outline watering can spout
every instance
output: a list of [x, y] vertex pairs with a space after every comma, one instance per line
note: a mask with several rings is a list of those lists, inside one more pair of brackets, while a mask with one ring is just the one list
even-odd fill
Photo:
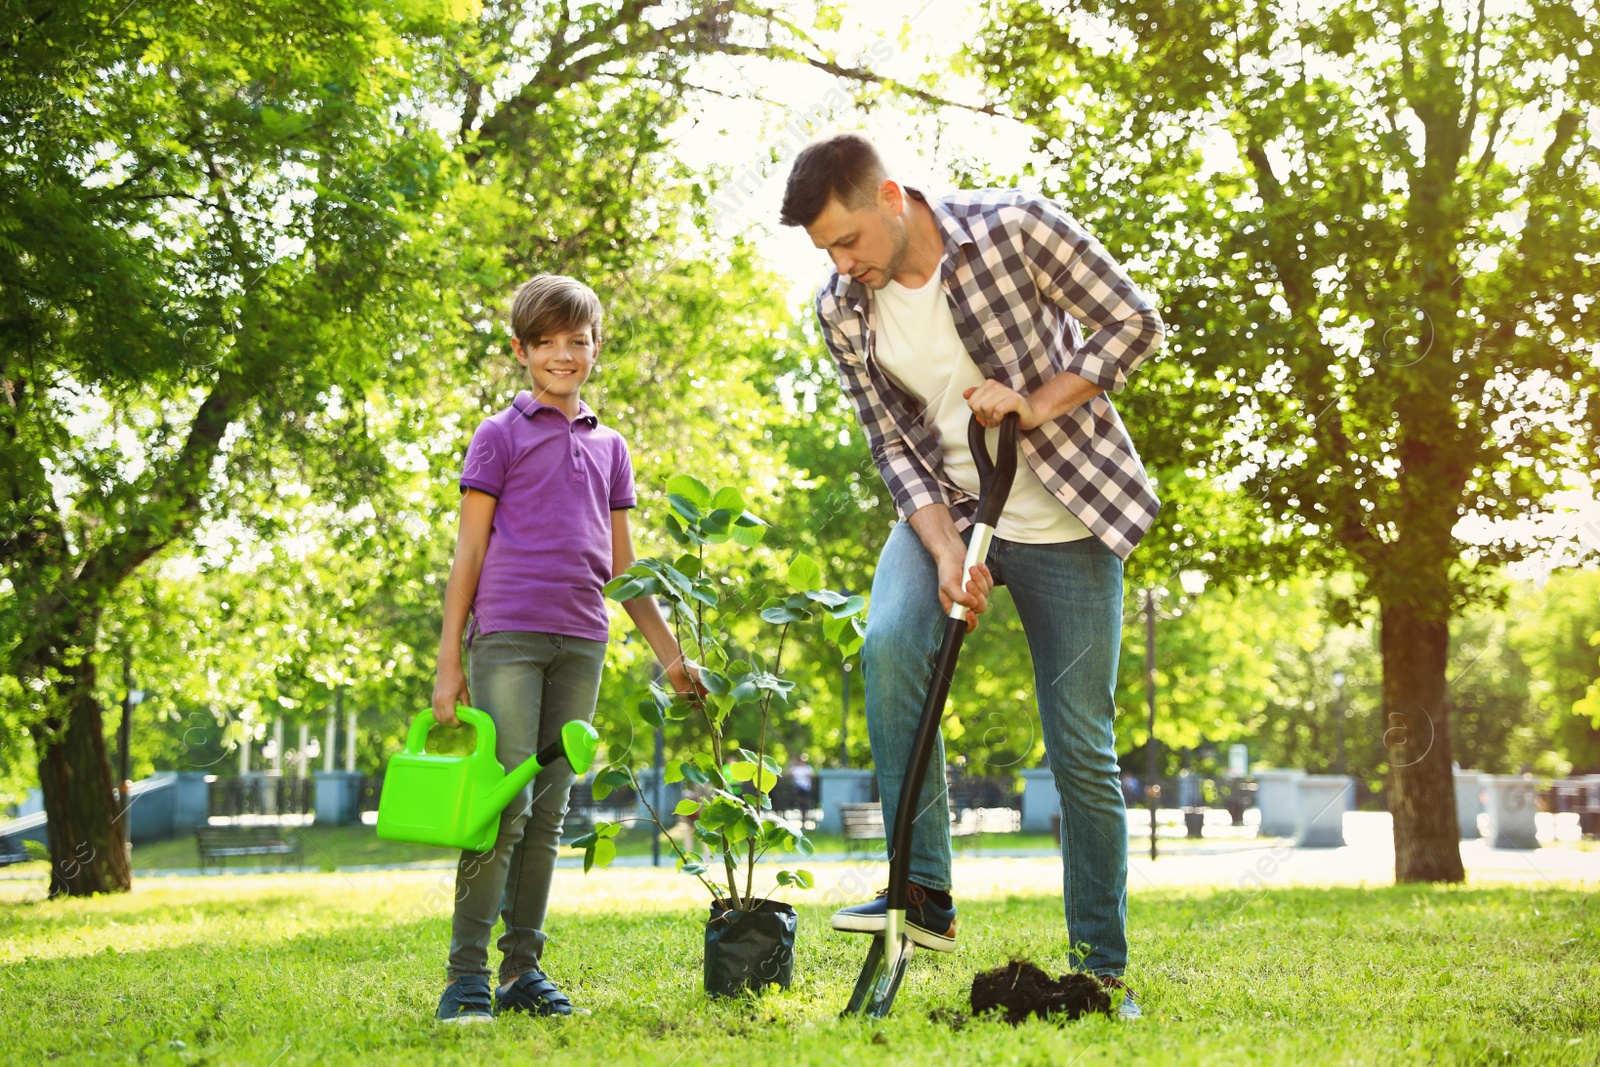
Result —
[[596, 732], [588, 723], [575, 720], [564, 724], [559, 738], [510, 771], [498, 785], [480, 797], [477, 803], [481, 806], [475, 814], [474, 824], [483, 825], [498, 817], [516, 795], [544, 769], [559, 760], [565, 759], [577, 775], [583, 775], [592, 764], [599, 740]]

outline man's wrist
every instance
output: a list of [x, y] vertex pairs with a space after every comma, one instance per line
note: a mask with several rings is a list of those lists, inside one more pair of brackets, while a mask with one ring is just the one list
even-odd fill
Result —
[[964, 552], [964, 546], [956, 529], [948, 505], [941, 503], [927, 504], [912, 514], [908, 520], [927, 551], [937, 559], [952, 552], [959, 554]]

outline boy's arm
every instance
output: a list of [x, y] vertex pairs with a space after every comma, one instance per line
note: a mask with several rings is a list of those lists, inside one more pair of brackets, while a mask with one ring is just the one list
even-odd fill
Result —
[[436, 721], [448, 725], [459, 725], [455, 712], [457, 704], [470, 706], [470, 696], [462, 664], [462, 640], [468, 613], [474, 602], [497, 502], [493, 495], [469, 487], [463, 494], [460, 527], [454, 561], [446, 584], [443, 620], [432, 706]]
[[[639, 596], [623, 602], [625, 611], [647, 641], [666, 672], [675, 692], [687, 694], [700, 687], [689, 677], [680, 647], [653, 596]], [[612, 509], [613, 577], [624, 572], [635, 562], [636, 556], [632, 542], [627, 509]]]

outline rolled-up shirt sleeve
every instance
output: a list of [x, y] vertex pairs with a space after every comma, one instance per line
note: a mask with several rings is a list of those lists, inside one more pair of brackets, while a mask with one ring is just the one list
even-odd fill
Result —
[[1040, 295], [1095, 331], [1084, 343], [1066, 357], [1064, 368], [1111, 392], [1123, 390], [1128, 375], [1161, 346], [1166, 328], [1154, 304], [1096, 239], [1049, 201], [1033, 200], [1016, 210], [1016, 224], [1023, 252]]
[[853, 406], [867, 439], [871, 456], [894, 501], [896, 509], [904, 519], [928, 504], [950, 503], [943, 487], [910, 447], [873, 386], [863, 355], [855, 351], [845, 334], [831, 318], [838, 310], [838, 303], [832, 296], [830, 283], [818, 291], [815, 307], [825, 344], [838, 370], [842, 387]]

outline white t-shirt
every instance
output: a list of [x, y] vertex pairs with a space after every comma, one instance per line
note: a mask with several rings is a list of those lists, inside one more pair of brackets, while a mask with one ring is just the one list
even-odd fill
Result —
[[[979, 491], [978, 469], [968, 444], [967, 432], [971, 411], [962, 393], [970, 387], [981, 385], [985, 378], [959, 338], [937, 268], [923, 286], [913, 290], [891, 280], [885, 288], [874, 292], [872, 304], [877, 336], [875, 355], [879, 367], [927, 407], [926, 421], [940, 434], [946, 478], [966, 493], [976, 498]], [[1020, 444], [1017, 474], [995, 534], [1015, 542], [1041, 544], [1075, 541], [1090, 536], [1089, 529], [1047, 490], [1021, 452]], [[987, 438], [991, 456], [998, 447], [998, 428], [990, 428]]]

